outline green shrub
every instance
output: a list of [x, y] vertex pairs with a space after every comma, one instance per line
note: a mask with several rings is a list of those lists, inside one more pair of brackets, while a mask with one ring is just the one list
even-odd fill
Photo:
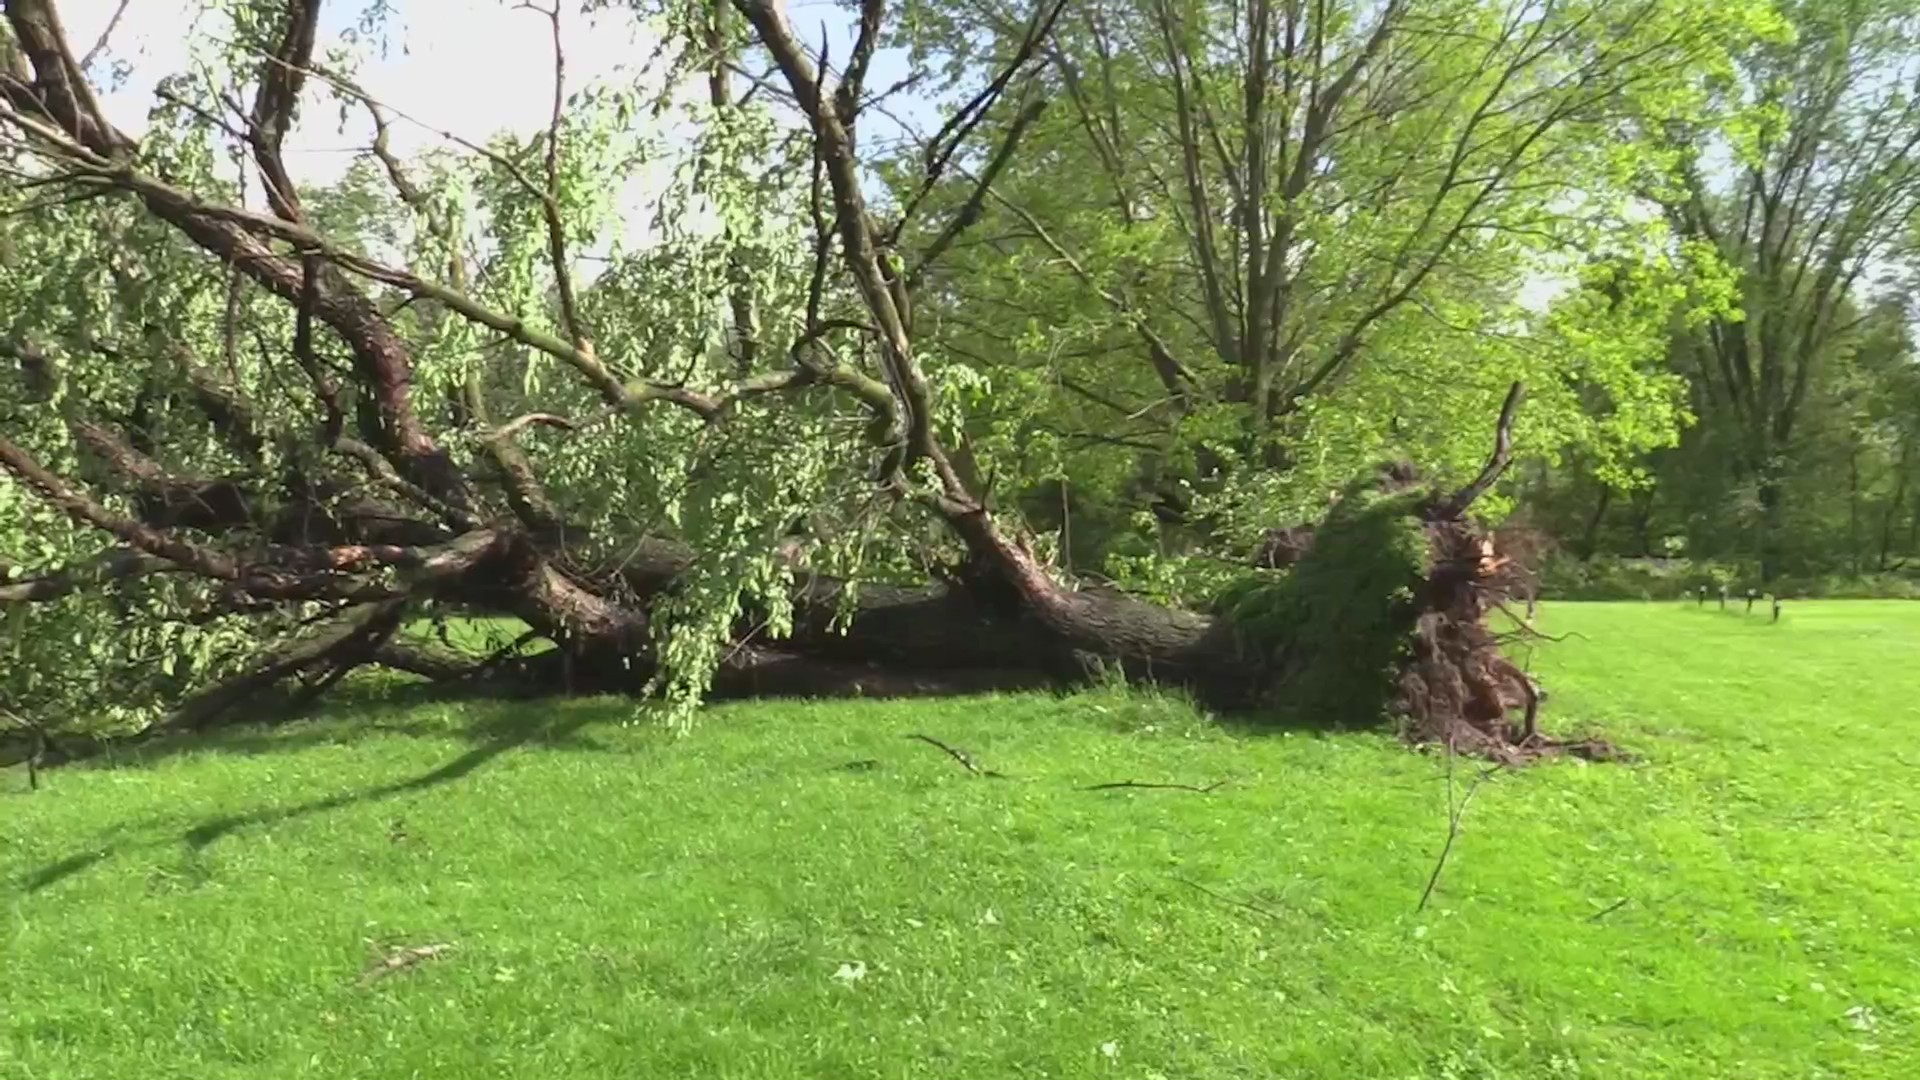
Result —
[[1579, 600], [1651, 600], [1674, 599], [1696, 594], [1702, 585], [1717, 595], [1719, 580], [1687, 559], [1622, 559], [1610, 556], [1601, 556], [1585, 561], [1561, 557], [1550, 558], [1542, 568], [1538, 589], [1541, 598]]
[[1425, 492], [1384, 493], [1356, 484], [1336, 506], [1316, 532], [1312, 546], [1298, 564], [1287, 570], [1262, 570], [1244, 574], [1219, 594], [1215, 608], [1233, 623], [1241, 648], [1267, 672], [1267, 689], [1285, 696], [1265, 702], [1285, 714], [1319, 724], [1370, 724], [1382, 718], [1393, 693], [1394, 677], [1414, 630], [1415, 590], [1426, 569], [1429, 544], [1415, 512]]

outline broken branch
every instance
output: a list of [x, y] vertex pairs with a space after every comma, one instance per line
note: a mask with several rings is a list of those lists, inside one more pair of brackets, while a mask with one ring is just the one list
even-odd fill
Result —
[[915, 733], [905, 736], [909, 739], [924, 742], [943, 751], [973, 774], [985, 777], [1002, 777], [1003, 774], [990, 770], [985, 770], [978, 766], [968, 753], [930, 736]]
[[1225, 785], [1228, 781], [1224, 779], [1205, 786], [1198, 786], [1180, 783], [1162, 783], [1140, 782], [1130, 780], [1085, 786], [1079, 790], [1090, 791], [1121, 789], [1150, 789], [1181, 790], [1204, 794], [1208, 794]]
[[1524, 393], [1524, 384], [1516, 380], [1511, 386], [1504, 400], [1496, 426], [1495, 449], [1476, 479], [1440, 504], [1436, 511], [1437, 518], [1444, 520], [1456, 520], [1496, 483], [1510, 464], [1512, 453], [1512, 425]]

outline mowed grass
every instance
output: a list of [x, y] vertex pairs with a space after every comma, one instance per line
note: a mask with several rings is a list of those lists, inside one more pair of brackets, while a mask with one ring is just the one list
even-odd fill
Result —
[[[1792, 603], [1781, 625], [1677, 605], [1563, 605], [1542, 610], [1547, 630], [1578, 635], [1539, 653], [1555, 728], [1594, 727], [1644, 756], [1636, 766], [1554, 764], [1498, 776], [1479, 788], [1431, 905], [1414, 911], [1447, 829], [1445, 763], [1375, 734], [1260, 734], [1210, 724], [1174, 699], [1113, 693], [928, 702], [765, 704], [714, 709], [688, 738], [625, 725], [626, 702], [458, 705], [395, 700], [142, 762], [58, 771], [36, 795], [13, 773], [0, 806], [6, 924], [0, 982], [0, 1078], [1139, 1077], [1920, 1077], [1920, 604]], [[373, 962], [427, 944], [450, 950], [362, 985]], [[913, 732], [964, 747], [1005, 779], [977, 778]], [[1213, 791], [1082, 788], [1122, 780], [1223, 786]]]

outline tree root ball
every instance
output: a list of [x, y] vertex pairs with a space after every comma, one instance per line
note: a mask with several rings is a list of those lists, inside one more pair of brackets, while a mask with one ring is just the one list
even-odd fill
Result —
[[[1219, 613], [1233, 625], [1239, 662], [1259, 670], [1247, 705], [1282, 722], [1368, 725], [1385, 712], [1397, 717], [1403, 738], [1509, 763], [1559, 755], [1608, 760], [1622, 755], [1603, 741], [1549, 738], [1537, 726], [1541, 692], [1526, 673], [1503, 653], [1503, 644], [1534, 632], [1507, 602], [1526, 592], [1533, 573], [1529, 559], [1502, 553], [1493, 536], [1423, 485], [1413, 467], [1397, 463], [1348, 488], [1317, 528], [1276, 530], [1255, 557], [1258, 568], [1220, 597]], [[1488, 623], [1497, 614], [1510, 614], [1517, 626], [1511, 634], [1497, 634]], [[1291, 559], [1273, 559], [1274, 536], [1283, 537]]]

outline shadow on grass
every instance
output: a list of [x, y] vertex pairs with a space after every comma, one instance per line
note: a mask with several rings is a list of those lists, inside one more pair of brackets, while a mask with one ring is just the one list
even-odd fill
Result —
[[432, 683], [372, 678], [339, 686], [324, 699], [325, 715], [297, 714], [287, 710], [286, 698], [261, 698], [250, 707], [258, 719], [208, 731], [118, 738], [91, 744], [75, 743], [83, 751], [54, 766], [139, 769], [185, 754], [263, 755], [329, 745], [349, 745], [366, 739], [387, 736], [460, 739], [482, 745], [509, 738], [521, 738], [549, 748], [606, 752], [613, 748], [577, 730], [585, 724], [557, 725], [540, 719], [561, 710], [604, 714], [589, 719], [619, 720], [622, 709], [591, 698], [533, 697], [494, 692], [482, 687], [452, 690]]
[[463, 778], [508, 751], [529, 744], [567, 738], [591, 721], [591, 716], [577, 713], [555, 724], [523, 727], [519, 731], [481, 743], [450, 761], [419, 776], [350, 793], [344, 793], [284, 808], [263, 809], [213, 818], [185, 831], [181, 838], [192, 850], [199, 851], [238, 829], [251, 826], [280, 824], [352, 805], [375, 801], [429, 789]]
[[[263, 807], [239, 813], [219, 815], [194, 825], [175, 836], [136, 845], [112, 842], [50, 862], [24, 876], [20, 886], [25, 893], [35, 893], [83, 872], [124, 852], [180, 842], [195, 854], [240, 829], [280, 824], [347, 807], [430, 789], [462, 779], [511, 750], [527, 746], [598, 745], [579, 736], [580, 729], [603, 718], [598, 710], [576, 707], [542, 721], [507, 712], [479, 719], [465, 730], [478, 744], [442, 765], [414, 777], [282, 807]], [[285, 749], [288, 743], [284, 738], [267, 740], [272, 750]], [[427, 730], [436, 735], [456, 733], [441, 725]], [[125, 826], [115, 826], [106, 831], [106, 837], [124, 831]]]
[[[24, 892], [37, 892], [86, 871], [122, 853], [180, 843], [196, 854], [241, 829], [286, 823], [348, 807], [430, 789], [465, 778], [508, 751], [528, 746], [575, 751], [618, 753], [623, 751], [584, 732], [591, 724], [621, 721], [629, 715], [630, 703], [616, 698], [532, 697], [491, 693], [479, 687], [451, 693], [442, 685], [369, 678], [337, 688], [327, 699], [328, 717], [264, 722], [206, 733], [149, 740], [90, 759], [85, 768], [135, 768], [156, 764], [180, 754], [262, 755], [329, 745], [345, 746], [384, 736], [455, 739], [472, 744], [463, 753], [421, 775], [286, 806], [270, 806], [215, 816], [174, 833], [174, 826], [117, 824], [101, 831], [88, 849], [45, 864], [20, 879]], [[1239, 739], [1286, 731], [1328, 737], [1368, 729], [1295, 712], [1262, 715], [1208, 710], [1184, 691], [1090, 686], [1060, 689], [1057, 698], [1095, 706], [1109, 728], [1121, 732], [1158, 724], [1203, 723]], [[166, 832], [163, 837], [130, 843], [122, 839], [129, 831]]]
[[[349, 746], [368, 740], [393, 736], [463, 740], [483, 750], [500, 741], [533, 742], [550, 749], [618, 753], [620, 749], [581, 731], [587, 723], [558, 724], [537, 718], [578, 714], [616, 724], [631, 717], [635, 699], [615, 696], [572, 697], [517, 691], [501, 684], [444, 684], [382, 674], [356, 677], [331, 690], [323, 700], [324, 716], [290, 712], [287, 697], [264, 697], [250, 704], [251, 721], [206, 731], [120, 738], [92, 744], [72, 741], [81, 752], [48, 760], [51, 767], [134, 769], [160, 764], [180, 755], [262, 755], [329, 746]], [[1134, 720], [1116, 725], [1122, 730], [1141, 722], [1164, 722], [1176, 715], [1205, 718], [1205, 722], [1237, 737], [1248, 738], [1281, 733], [1304, 733], [1325, 736], [1392, 729], [1383, 722], [1361, 724], [1346, 716], [1320, 716], [1299, 708], [1253, 709], [1202, 700], [1184, 689], [1091, 681], [1034, 692], [1064, 701], [1103, 701]], [[844, 698], [848, 701], [894, 700], [887, 695]]]
[[27, 875], [22, 882], [22, 890], [29, 893], [35, 892], [81, 872], [105, 860], [118, 852], [119, 847], [110, 847], [105, 849], [78, 853], [48, 864]]

